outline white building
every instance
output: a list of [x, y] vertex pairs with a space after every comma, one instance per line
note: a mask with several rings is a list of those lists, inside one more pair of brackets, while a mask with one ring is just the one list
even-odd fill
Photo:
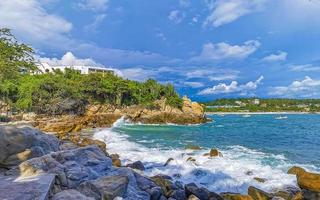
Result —
[[76, 65], [70, 66], [51, 66], [47, 63], [41, 63], [39, 64], [38, 65], [38, 69], [43, 73], [48, 73], [53, 72], [59, 70], [62, 72], [64, 72], [66, 68], [68, 69], [72, 69], [78, 71], [82, 74], [86, 74], [98, 72], [105, 73], [114, 73], [114, 70], [109, 68], [100, 67], [90, 66], [80, 66]]
[[260, 104], [260, 100], [259, 99], [255, 99], [251, 102], [255, 105], [259, 105]]

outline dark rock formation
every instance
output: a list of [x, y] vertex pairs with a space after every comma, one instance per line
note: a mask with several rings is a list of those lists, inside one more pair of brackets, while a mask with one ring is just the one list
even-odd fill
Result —
[[131, 167], [129, 168], [136, 169], [142, 171], [146, 170], [145, 169], [145, 168], [142, 162], [140, 161], [136, 161], [136, 162], [126, 165], [126, 167]]

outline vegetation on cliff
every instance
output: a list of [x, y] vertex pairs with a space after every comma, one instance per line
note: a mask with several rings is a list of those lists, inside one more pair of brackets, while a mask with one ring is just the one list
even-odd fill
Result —
[[247, 98], [238, 98], [236, 99], [219, 99], [209, 102], [205, 103], [207, 112], [241, 112], [245, 111], [254, 112], [320, 112], [320, 99], [269, 99]]
[[6, 108], [17, 111], [32, 111], [42, 114], [62, 114], [66, 113], [83, 114], [86, 104], [106, 104], [119, 107], [134, 105], [142, 105], [149, 108], [153, 107], [156, 100], [165, 98], [168, 105], [178, 108], [182, 108], [182, 100], [176, 92], [171, 84], [163, 85], [158, 83], [154, 80], [148, 80], [145, 82], [140, 82], [124, 79], [111, 73], [93, 73], [85, 75], [73, 70], [67, 70], [63, 73], [59, 71], [44, 74], [36, 73], [36, 64], [34, 58], [34, 52], [32, 48], [24, 44], [18, 42], [8, 29], [0, 29], [0, 110]]

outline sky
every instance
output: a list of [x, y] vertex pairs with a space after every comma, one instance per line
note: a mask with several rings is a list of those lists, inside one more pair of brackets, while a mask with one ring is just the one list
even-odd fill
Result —
[[0, 27], [10, 28], [20, 41], [27, 43], [35, 49], [37, 60], [57, 65], [67, 65], [71, 64], [103, 66], [114, 69], [119, 76], [139, 81], [143, 81], [152, 78], [164, 83], [173, 83], [180, 95], [187, 95], [194, 100], [203, 101], [219, 98], [242, 97], [281, 98], [320, 98], [320, 0], [156, 0], [17, 0], [0, 0]]

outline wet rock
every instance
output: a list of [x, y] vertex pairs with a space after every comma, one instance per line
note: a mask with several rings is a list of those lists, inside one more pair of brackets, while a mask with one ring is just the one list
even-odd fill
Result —
[[196, 162], [196, 159], [192, 157], [190, 157], [185, 161], [189, 162], [188, 161], [192, 162]]
[[121, 157], [117, 154], [111, 154], [110, 156], [112, 160], [112, 165], [117, 167], [121, 167], [121, 160], [119, 158]]
[[164, 165], [165, 166], [167, 166], [170, 162], [174, 160], [173, 158], [169, 158]]
[[217, 194], [213, 192], [210, 192], [208, 189], [204, 188], [200, 188], [194, 183], [190, 183], [185, 185], [185, 191], [187, 196], [194, 195], [200, 199], [203, 200], [223, 200], [223, 198]]
[[252, 176], [253, 174], [253, 172], [251, 171], [247, 171], [245, 174], [249, 176]]
[[150, 199], [153, 200], [157, 200], [163, 195], [162, 193], [162, 189], [152, 181], [152, 180], [137, 173], [134, 174], [135, 176], [138, 187], [142, 190], [145, 191], [150, 195]]
[[303, 168], [296, 166], [294, 166], [288, 170], [287, 174], [298, 175], [298, 174], [306, 172]]
[[297, 175], [297, 180], [298, 184], [301, 189], [309, 190], [313, 192], [320, 192], [320, 174], [300, 171]]
[[221, 193], [220, 196], [225, 200], [253, 200], [252, 197], [251, 197], [248, 195], [244, 195], [236, 193]]
[[304, 200], [304, 198], [302, 192], [299, 192], [293, 196], [290, 200]]
[[256, 177], [252, 178], [258, 182], [263, 183], [264, 183], [268, 180], [267, 179]]
[[252, 186], [251, 185], [248, 189], [248, 195], [254, 199], [255, 200], [270, 200], [274, 197], [272, 195], [260, 189], [256, 188]]
[[302, 195], [304, 199], [305, 200], [319, 200], [320, 198], [320, 192], [316, 192], [304, 189], [302, 189]]
[[51, 152], [58, 151], [59, 149], [59, 141], [56, 137], [52, 135], [46, 134], [36, 129], [28, 127], [23, 127], [19, 128], [11, 126], [0, 126], [0, 166], [8, 168], [17, 165], [26, 160], [37, 157], [42, 156]]
[[216, 149], [211, 149], [209, 155], [211, 157], [223, 157], [222, 153], [220, 152]]
[[168, 179], [160, 175], [156, 175], [158, 176], [151, 177], [151, 180], [162, 189], [162, 191], [165, 197], [170, 197], [170, 194], [171, 196], [173, 190], [177, 189], [170, 179]]
[[285, 188], [281, 190], [275, 192], [272, 194], [276, 197], [280, 197], [286, 200], [292, 200], [294, 196], [295, 197], [298, 193], [301, 193], [300, 189], [296, 187], [290, 187], [292, 186]]
[[113, 199], [116, 197], [124, 197], [125, 192], [126, 192], [129, 180], [128, 177], [124, 176], [105, 176], [95, 180], [87, 181], [81, 184], [78, 189], [79, 191], [89, 197], [91, 197], [95, 199]]
[[137, 161], [133, 163], [127, 165], [126, 167], [131, 167], [129, 168], [136, 169], [142, 171], [146, 170], [145, 169], [145, 168], [142, 162], [141, 161]]
[[173, 198], [177, 200], [185, 200], [186, 198], [185, 191], [180, 189], [176, 190], [173, 190], [171, 194], [170, 193], [170, 198]]
[[85, 147], [74, 149], [55, 152], [41, 157], [31, 159], [24, 162], [19, 165], [21, 176], [27, 176], [46, 172], [47, 173], [56, 174], [59, 185], [63, 188], [67, 188], [72, 189], [76, 188], [79, 184], [87, 180], [92, 180], [105, 175], [111, 168], [112, 162], [110, 158], [106, 157], [102, 151], [96, 146], [88, 146]]
[[56, 194], [52, 197], [52, 200], [94, 200], [94, 198], [90, 197], [88, 197], [84, 195], [78, 191], [73, 189], [69, 189], [71, 190], [65, 190]]

